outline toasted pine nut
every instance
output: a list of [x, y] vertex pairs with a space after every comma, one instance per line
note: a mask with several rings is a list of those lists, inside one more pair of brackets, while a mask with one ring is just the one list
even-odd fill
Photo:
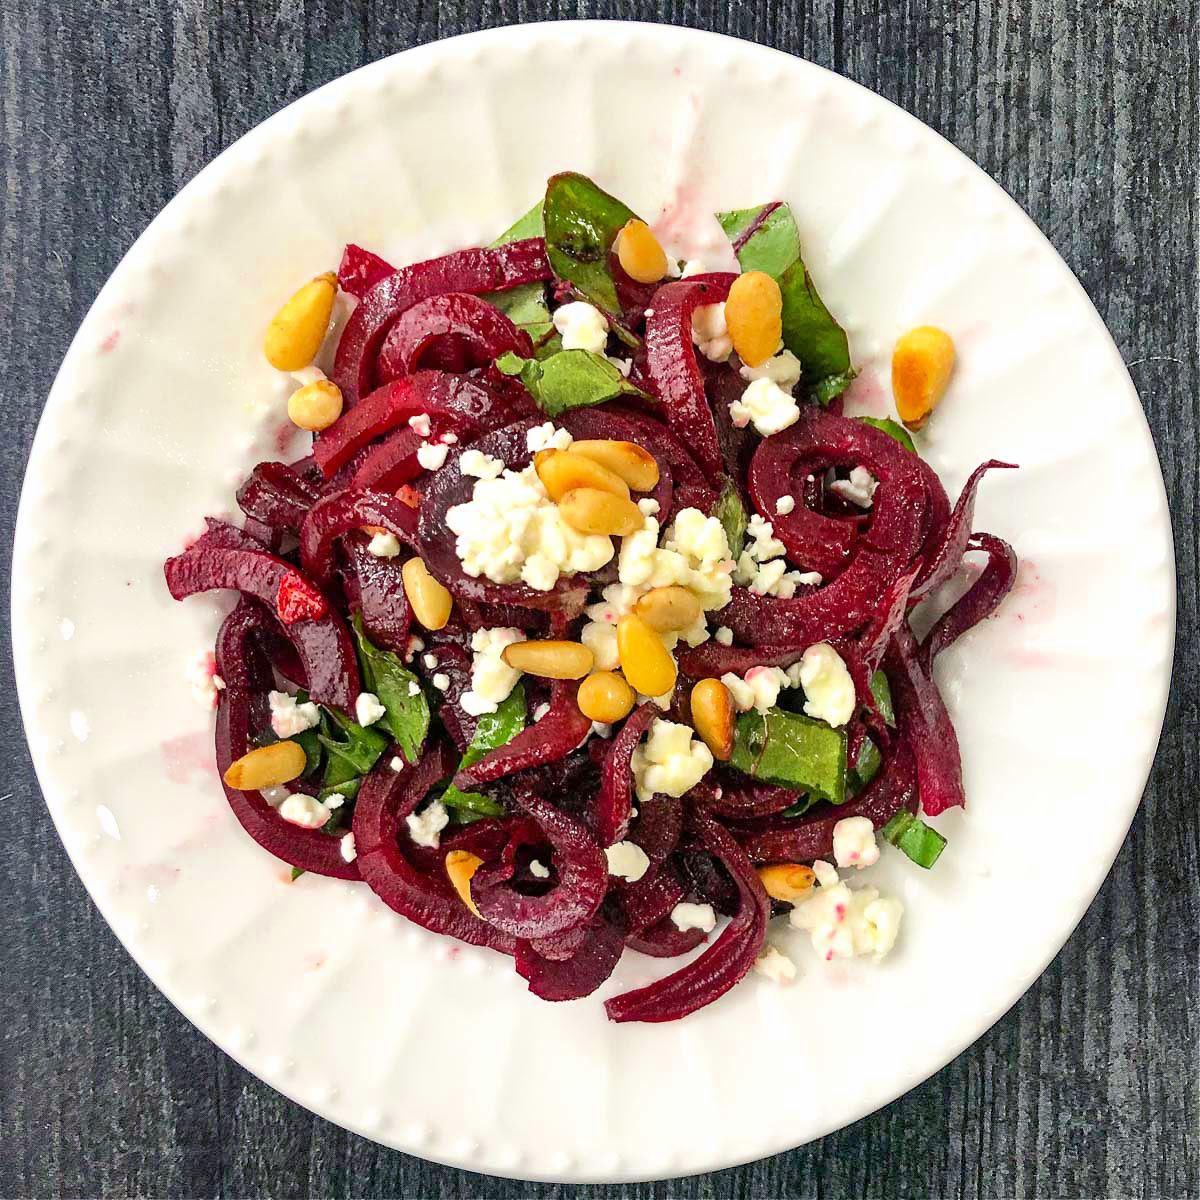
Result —
[[620, 232], [617, 247], [618, 259], [623, 270], [634, 280], [641, 283], [652, 283], [661, 280], [667, 273], [667, 259], [662, 247], [645, 222], [634, 218], [627, 222]]
[[644, 516], [632, 501], [595, 488], [581, 487], [569, 491], [559, 500], [558, 507], [563, 520], [574, 529], [585, 534], [625, 536], [643, 528]]
[[295, 371], [311, 365], [320, 348], [328, 327], [337, 290], [336, 274], [329, 272], [314, 279], [302, 286], [282, 305], [271, 322], [264, 338], [264, 353], [269, 363], [280, 370]]
[[942, 399], [955, 364], [954, 342], [946, 332], [934, 326], [922, 326], [909, 331], [898, 340], [894, 349], [892, 363], [892, 385], [898, 413], [905, 426], [912, 430], [920, 430]]
[[815, 875], [811, 868], [801, 864], [783, 863], [758, 867], [757, 872], [767, 894], [777, 900], [792, 902], [802, 899], [810, 892], [815, 882]]
[[223, 775], [226, 785], [239, 790], [258, 790], [283, 784], [297, 778], [303, 773], [307, 761], [304, 749], [296, 742], [288, 740], [276, 742], [250, 751], [231, 764]]
[[634, 691], [620, 675], [610, 671], [599, 671], [591, 674], [580, 684], [576, 699], [581, 712], [591, 720], [609, 724], [622, 719], [632, 710], [636, 697]]
[[334, 424], [341, 414], [343, 406], [342, 393], [335, 383], [328, 380], [317, 380], [304, 386], [293, 392], [288, 401], [288, 415], [293, 424], [307, 431], [321, 431]]
[[703, 610], [699, 601], [691, 591], [677, 584], [653, 588], [638, 599], [633, 610], [655, 631], [660, 633], [680, 631], [693, 624], [702, 616]]
[[472, 898], [470, 886], [473, 877], [484, 860], [468, 851], [462, 850], [452, 850], [447, 853], [445, 859], [445, 867], [447, 875], [458, 896], [477, 918], [482, 917]]
[[699, 681], [692, 689], [690, 703], [693, 726], [717, 760], [726, 761], [731, 757], [734, 737], [734, 708], [732, 698], [726, 686], [719, 679], [707, 678]]
[[585, 487], [609, 492], [625, 499], [629, 499], [629, 487], [620, 477], [601, 464], [586, 456], [556, 449], [547, 449], [537, 453], [534, 458], [535, 469], [550, 498], [557, 503], [569, 491]]
[[744, 363], [752, 367], [760, 366], [777, 351], [782, 335], [782, 295], [778, 284], [772, 277], [761, 271], [752, 271], [738, 276], [731, 287], [725, 305], [725, 320], [733, 346]]
[[446, 588], [430, 574], [422, 558], [415, 557], [406, 561], [402, 568], [402, 577], [406, 595], [418, 622], [427, 629], [435, 631], [444, 627], [448, 622], [452, 608], [452, 597]]
[[659, 467], [653, 455], [636, 443], [612, 440], [583, 440], [574, 442], [569, 449], [571, 453], [583, 455], [599, 463], [618, 476], [634, 491], [645, 492], [652, 490], [658, 483], [660, 476]]
[[661, 639], [643, 619], [629, 612], [618, 621], [617, 630], [618, 656], [625, 678], [640, 693], [651, 696], [660, 696], [674, 689], [677, 676], [677, 668], [674, 659], [666, 649]]
[[594, 666], [594, 654], [590, 648], [578, 642], [563, 640], [527, 640], [509, 644], [502, 652], [503, 661], [513, 669], [537, 676], [556, 679], [578, 679], [586, 675]]

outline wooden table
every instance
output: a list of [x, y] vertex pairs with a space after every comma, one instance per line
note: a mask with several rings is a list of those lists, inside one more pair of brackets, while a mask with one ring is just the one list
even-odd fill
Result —
[[[0, 383], [9, 435], [1, 444], [4, 576], [23, 469], [43, 399], [76, 326], [112, 268], [157, 211], [211, 157], [285, 103], [363, 63], [423, 42], [487, 25], [559, 17], [624, 17], [696, 25], [771, 44], [839, 71], [914, 112], [982, 165], [1028, 210], [1087, 288], [1127, 360], [1155, 434], [1174, 514], [1180, 585], [1176, 681], [1157, 765], [1134, 829], [1103, 889], [1066, 948], [1023, 1000], [959, 1059], [891, 1107], [815, 1144], [744, 1168], [652, 1186], [584, 1189], [594, 1197], [938, 1196], [1192, 1197], [1200, 1195], [1197, 1114], [1198, 878], [1196, 616], [1198, 377], [1197, 346], [1197, 206], [1200, 9], [1196, 0], [877, 0], [519, 3], [503, 0], [403, 4], [357, 0], [6, 0], [0, 6]], [[8, 832], [1, 854], [7, 934], [0, 1042], [0, 1196], [297, 1196], [514, 1197], [570, 1190], [489, 1180], [388, 1151], [317, 1119], [245, 1073], [195, 1031], [150, 985], [98, 916], [68, 862], [43, 805], [21, 732], [6, 628], [1, 730], [8, 768], [1, 790]]]

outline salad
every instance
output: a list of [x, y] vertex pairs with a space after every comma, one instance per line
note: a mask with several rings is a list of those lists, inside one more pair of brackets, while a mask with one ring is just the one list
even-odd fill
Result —
[[[556, 174], [537, 205], [493, 243], [400, 268], [352, 244], [337, 270], [308, 282], [279, 309], [264, 338], [268, 362], [296, 379], [287, 415], [314, 440], [303, 459], [259, 463], [236, 493], [244, 524], [208, 519], [206, 533], [164, 566], [172, 597], [225, 588], [240, 594], [198, 670], [198, 694], [216, 709], [216, 758], [230, 805], [247, 834], [294, 869], [364, 883], [390, 908], [427, 929], [508, 955], [534, 994], [550, 1001], [586, 997], [608, 979], [625, 948], [668, 959], [704, 948], [662, 979], [604, 1002], [613, 1021], [673, 1021], [717, 999], [753, 969], [782, 983], [797, 965], [767, 938], [774, 917], [808, 933], [819, 956], [886, 955], [898, 936], [901, 904], [851, 880], [887, 852], [932, 869], [946, 842], [924, 819], [964, 803], [958, 740], [931, 673], [937, 655], [996, 608], [1012, 584], [1017, 560], [1005, 541], [972, 528], [975, 490], [994, 460], [977, 468], [954, 505], [911, 439], [942, 399], [954, 366], [954, 342], [939, 328], [916, 328], [897, 342], [892, 367], [898, 420], [842, 416], [842, 397], [855, 376], [848, 341], [803, 263], [796, 222], [784, 202], [717, 214], [741, 271], [677, 264], [643, 221], [587, 177]], [[944, 612], [928, 612], [972, 551], [975, 576]], [[933, 623], [919, 639], [908, 617], [921, 601]]]

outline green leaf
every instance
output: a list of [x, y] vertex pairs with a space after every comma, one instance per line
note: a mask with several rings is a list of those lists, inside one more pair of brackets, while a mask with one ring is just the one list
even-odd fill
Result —
[[884, 840], [896, 846], [914, 862], [925, 869], [931, 868], [940, 856], [947, 843], [944, 837], [906, 809], [902, 809], [879, 831]]
[[516, 241], [544, 236], [543, 202], [540, 198], [527, 212], [520, 217], [503, 233], [490, 244], [489, 248], [495, 248]]
[[[534, 342], [539, 341], [553, 328], [547, 298], [546, 285], [541, 282], [531, 282], [507, 290], [485, 294], [481, 296], [510, 319], [517, 327], [525, 330]], [[494, 241], [490, 245], [491, 249], [514, 241], [544, 236], [541, 201], [540, 199], [534, 206]]]
[[894, 727], [896, 722], [893, 702], [887, 678], [883, 671], [876, 671], [871, 678], [869, 685], [876, 704], [887, 725]]
[[[505, 700], [498, 705], [495, 713], [481, 715], [471, 742], [463, 756], [458, 769], [462, 770], [476, 763], [489, 751], [509, 742], [525, 728], [527, 707], [524, 686], [519, 683]], [[450, 783], [442, 797], [443, 805], [474, 814], [475, 818], [487, 816], [504, 816], [506, 810], [495, 801], [479, 793], [464, 793]]]
[[877, 418], [862, 416], [857, 419], [878, 429], [890, 436], [911, 453], [917, 454], [916, 447], [909, 433], [901, 423], [889, 418]]
[[551, 325], [551, 331], [534, 345], [534, 357], [539, 361], [543, 361], [561, 352], [563, 348], [561, 335]]
[[753, 711], [741, 715], [737, 721], [731, 765], [757, 779], [807, 792], [810, 798], [824, 799], [840, 805], [846, 797], [847, 740], [845, 732], [803, 715], [772, 707], [764, 714]]
[[727, 479], [711, 515], [716, 516], [724, 529], [729, 546], [731, 557], [736, 560], [743, 549], [748, 521], [744, 505], [734, 485]]
[[331, 795], [340, 794], [347, 801], [352, 801], [356, 798], [363, 782], [363, 776], [354, 776], [333, 784], [326, 781], [318, 794], [318, 798], [323, 801], [327, 800]]
[[877, 774], [882, 764], [882, 757], [875, 743], [869, 738], [864, 738], [861, 743], [856, 761], [848, 766], [847, 777], [848, 789], [852, 795], [856, 795], [872, 781]]
[[334, 751], [328, 755], [322, 781], [323, 790], [337, 791], [339, 787], [361, 776], [361, 772], [355, 763], [342, 756], [340, 752]]
[[779, 203], [717, 214], [717, 219], [732, 243], [743, 271], [761, 270], [778, 280], [783, 298], [783, 341], [802, 363], [805, 386], [813, 399], [825, 406], [845, 389], [854, 377], [846, 334], [826, 308], [802, 260], [798, 230], [788, 204]]
[[324, 778], [325, 783], [339, 782], [368, 773], [389, 744], [389, 738], [374, 728], [366, 728], [358, 725], [334, 710], [324, 710], [319, 740], [330, 755]]
[[547, 254], [550, 265], [556, 277], [570, 284], [578, 294], [598, 307], [608, 316], [614, 333], [628, 345], [636, 346], [639, 340], [619, 323], [620, 306], [610, 265], [611, 250], [619, 230], [636, 215], [624, 204], [601, 189], [586, 176], [569, 172], [552, 176], [548, 182], [543, 208]]
[[626, 395], [651, 399], [621, 374], [617, 367], [604, 357], [582, 349], [558, 351], [541, 362], [534, 359], [524, 359], [509, 351], [497, 358], [495, 366], [504, 374], [519, 377], [542, 411], [553, 418], [568, 410], [594, 405]]
[[293, 882], [306, 873], [304, 869], [292, 866], [291, 871], [291, 881]]
[[405, 667], [398, 656], [391, 652], [377, 648], [365, 636], [360, 613], [356, 613], [353, 620], [353, 630], [357, 643], [364, 682], [368, 690], [374, 693], [387, 711], [378, 724], [394, 738], [407, 762], [415, 763], [420, 755], [430, 726], [430, 707], [417, 676]]

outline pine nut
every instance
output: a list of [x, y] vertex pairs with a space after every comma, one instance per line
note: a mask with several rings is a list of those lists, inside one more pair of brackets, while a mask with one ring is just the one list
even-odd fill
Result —
[[264, 338], [264, 353], [269, 363], [282, 371], [296, 371], [311, 365], [319, 350], [327, 331], [337, 290], [336, 274], [329, 272], [314, 279], [302, 286], [282, 305], [269, 325]]
[[569, 491], [586, 487], [608, 492], [625, 499], [629, 499], [629, 488], [623, 479], [599, 463], [586, 456], [556, 449], [547, 449], [537, 453], [534, 458], [535, 469], [550, 498], [558, 503]]
[[623, 270], [634, 280], [641, 283], [655, 283], [666, 275], [668, 266], [665, 252], [655, 236], [646, 223], [635, 218], [627, 222], [620, 232], [617, 247], [618, 259]]
[[728, 761], [732, 753], [734, 734], [734, 705], [728, 688], [717, 678], [701, 679], [693, 688], [690, 699], [692, 724], [715, 758], [721, 761]]
[[652, 589], [639, 598], [633, 609], [653, 630], [660, 633], [675, 632], [693, 625], [704, 613], [699, 601], [691, 591], [677, 584]]
[[428, 630], [435, 631], [444, 627], [448, 622], [452, 608], [452, 597], [446, 588], [430, 574], [422, 558], [415, 557], [406, 561], [401, 569], [405, 592], [416, 620]]
[[644, 695], [660, 696], [674, 689], [677, 676], [677, 668], [674, 660], [663, 644], [661, 638], [637, 614], [629, 613], [619, 619], [617, 627], [618, 656], [623, 673], [631, 686]]
[[660, 475], [659, 467], [653, 455], [636, 443], [612, 440], [585, 440], [574, 442], [570, 448], [570, 453], [582, 455], [599, 463], [618, 476], [634, 491], [648, 492], [658, 485]]
[[808, 895], [815, 883], [815, 875], [811, 868], [802, 864], [784, 863], [758, 867], [757, 872], [762, 883], [769, 896], [779, 901], [794, 902], [804, 898]]
[[445, 867], [447, 875], [458, 896], [470, 911], [481, 920], [481, 915], [472, 898], [470, 884], [474, 875], [483, 862], [481, 858], [468, 851], [462, 850], [452, 850], [447, 853], [445, 860]]
[[502, 658], [507, 665], [524, 673], [552, 679], [577, 679], [587, 675], [594, 665], [594, 654], [590, 648], [578, 642], [562, 640], [527, 640], [510, 644], [502, 651]]
[[581, 486], [566, 493], [558, 502], [559, 511], [564, 521], [578, 531], [586, 534], [623, 536], [634, 533], [645, 525], [643, 515], [632, 501], [595, 488]]
[[594, 721], [610, 724], [627, 716], [632, 709], [636, 698], [634, 691], [620, 675], [610, 671], [599, 671], [591, 674], [580, 684], [577, 695], [577, 704], [584, 716]]
[[772, 277], [761, 271], [752, 271], [741, 275], [734, 281], [725, 304], [725, 321], [735, 350], [746, 365], [752, 367], [760, 366], [777, 352], [782, 335], [782, 295], [778, 284]]
[[935, 326], [922, 326], [909, 331], [897, 341], [892, 358], [892, 385], [898, 414], [907, 428], [914, 430], [921, 429], [943, 397], [955, 364], [955, 350], [953, 341], [947, 333]]
[[334, 424], [341, 414], [343, 406], [343, 396], [337, 385], [328, 380], [317, 380], [294, 391], [288, 401], [288, 415], [290, 420], [301, 429], [313, 432], [323, 430]]
[[295, 741], [280, 741], [250, 751], [228, 766], [223, 778], [227, 785], [238, 790], [257, 790], [281, 785], [297, 778], [303, 773], [307, 761], [304, 749]]

